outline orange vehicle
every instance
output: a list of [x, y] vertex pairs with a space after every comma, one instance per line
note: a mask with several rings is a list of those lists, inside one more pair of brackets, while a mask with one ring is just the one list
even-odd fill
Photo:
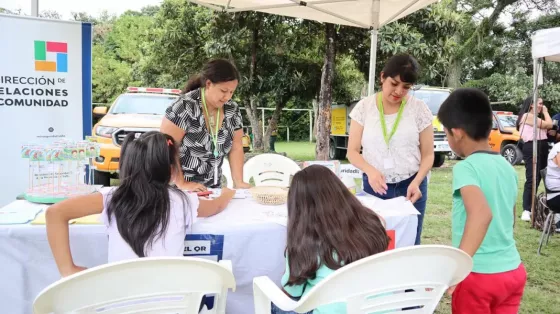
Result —
[[489, 143], [492, 150], [499, 153], [514, 166], [521, 163], [523, 157], [520, 140], [520, 134], [516, 129], [517, 115], [515, 115], [511, 112], [499, 111], [493, 111], [493, 120], [492, 129], [489, 138]]
[[126, 93], [121, 94], [111, 105], [110, 108], [103, 106], [93, 108], [93, 115], [97, 117], [102, 117], [94, 127], [92, 133], [100, 144], [100, 156], [95, 159], [93, 163], [95, 168], [94, 175], [94, 180], [95, 184], [101, 184], [109, 187], [111, 178], [116, 178], [119, 164], [121, 145], [125, 137], [130, 133], [135, 133], [139, 135], [148, 131], [159, 130], [166, 108], [177, 99], [181, 91], [176, 89], [129, 87]]

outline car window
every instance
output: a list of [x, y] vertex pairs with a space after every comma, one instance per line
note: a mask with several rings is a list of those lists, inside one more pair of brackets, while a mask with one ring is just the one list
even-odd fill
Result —
[[492, 122], [492, 129], [497, 129], [498, 127], [498, 125], [495, 117], [493, 117]]
[[437, 115], [438, 112], [441, 105], [450, 94], [450, 92], [445, 90], [436, 90], [420, 89], [412, 92], [411, 91], [411, 95], [424, 101], [428, 106], [433, 115]]
[[517, 120], [517, 116], [515, 115], [498, 115], [498, 117], [503, 128], [504, 127], [515, 127], [516, 125]]
[[112, 107], [110, 113], [115, 114], [141, 114], [164, 115], [167, 108], [170, 105], [179, 97], [177, 96], [146, 95], [140, 94], [125, 94], [120, 96]]

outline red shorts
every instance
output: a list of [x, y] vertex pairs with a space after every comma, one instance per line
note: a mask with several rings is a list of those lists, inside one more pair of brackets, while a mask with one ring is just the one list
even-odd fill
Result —
[[456, 288], [452, 295], [452, 314], [472, 313], [481, 314], [517, 314], [518, 312], [527, 278], [527, 274], [524, 265], [520, 264], [519, 268], [507, 272], [492, 274], [470, 273]]

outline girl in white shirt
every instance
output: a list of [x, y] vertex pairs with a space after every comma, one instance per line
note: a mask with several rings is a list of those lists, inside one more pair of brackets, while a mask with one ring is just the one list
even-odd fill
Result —
[[68, 224], [70, 220], [94, 214], [101, 214], [101, 219], [107, 227], [109, 246], [109, 262], [151, 256], [183, 256], [184, 239], [197, 217], [207, 217], [222, 211], [234, 195], [234, 191], [225, 188], [219, 198], [211, 201], [199, 200], [195, 194], [188, 194], [170, 185], [173, 176], [179, 174], [177, 158], [177, 146], [169, 135], [154, 131], [145, 133], [136, 139], [134, 133], [129, 134], [123, 143], [119, 167], [120, 173], [120, 183], [118, 187], [105, 189], [98, 193], [72, 198], [54, 205], [46, 210], [47, 232], [48, 240], [60, 273], [65, 277], [85, 269], [73, 263], [69, 243], [69, 231]]
[[387, 199], [403, 196], [410, 200], [421, 214], [418, 220], [417, 234], [415, 244], [420, 244], [420, 240], [427, 197], [427, 176], [433, 164], [434, 158], [432, 114], [427, 105], [421, 100], [408, 93], [417, 80], [419, 69], [417, 61], [409, 54], [394, 55], [386, 64], [381, 74], [381, 92], [361, 100], [351, 112], [351, 122], [347, 156], [350, 162], [364, 172], [364, 191], [380, 198]]

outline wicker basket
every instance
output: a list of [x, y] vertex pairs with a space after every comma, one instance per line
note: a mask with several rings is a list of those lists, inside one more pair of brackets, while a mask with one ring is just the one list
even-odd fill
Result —
[[258, 203], [264, 205], [281, 205], [287, 203], [288, 192], [287, 188], [274, 187], [264, 186], [260, 186], [258, 187], [254, 187], [249, 190], [253, 199]]

